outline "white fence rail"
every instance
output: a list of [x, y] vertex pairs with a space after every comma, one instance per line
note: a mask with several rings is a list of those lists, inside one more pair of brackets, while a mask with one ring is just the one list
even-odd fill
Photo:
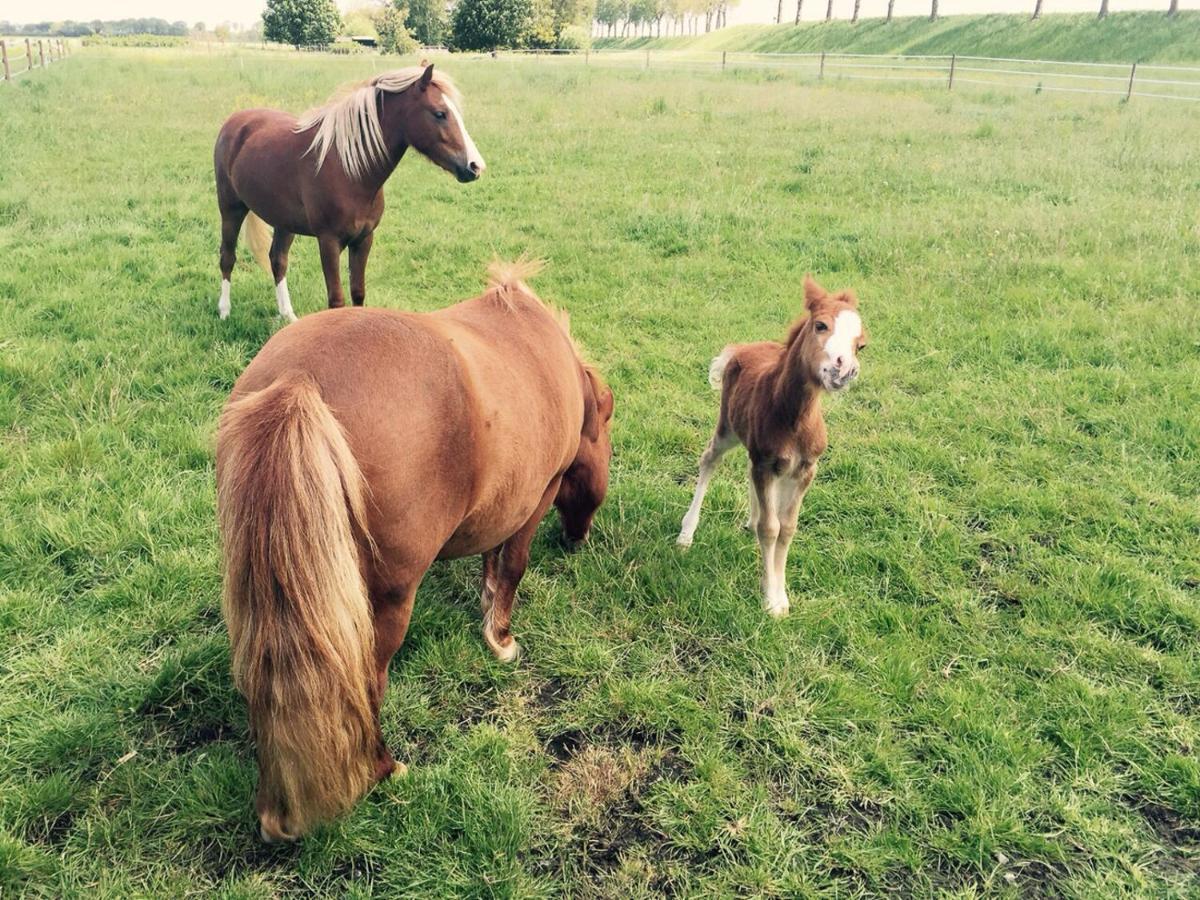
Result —
[[949, 91], [962, 83], [999, 89], [1076, 93], [1118, 96], [1128, 101], [1135, 97], [1200, 102], [1200, 67], [1138, 63], [1100, 63], [950, 55], [886, 55], [839, 53], [785, 53], [683, 50], [552, 50], [499, 51], [491, 55], [500, 58], [535, 58], [549, 63], [719, 72], [755, 69], [781, 70], [821, 80], [854, 79], [941, 82]]

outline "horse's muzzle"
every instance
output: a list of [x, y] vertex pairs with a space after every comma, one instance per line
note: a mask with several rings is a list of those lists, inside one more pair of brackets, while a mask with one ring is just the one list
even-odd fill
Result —
[[478, 163], [472, 161], [464, 165], [456, 165], [455, 172], [457, 180], [461, 183], [468, 183], [478, 179], [482, 171]]

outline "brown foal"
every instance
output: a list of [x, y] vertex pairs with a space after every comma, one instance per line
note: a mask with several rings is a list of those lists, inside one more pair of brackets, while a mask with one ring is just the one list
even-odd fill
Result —
[[763, 606], [771, 616], [786, 616], [790, 606], [786, 590], [786, 561], [795, 530], [801, 502], [816, 473], [817, 461], [828, 445], [821, 405], [822, 392], [844, 390], [859, 374], [858, 354], [867, 342], [854, 294], [846, 291], [831, 295], [807, 275], [804, 286], [807, 316], [794, 323], [784, 343], [772, 341], [728, 346], [712, 363], [709, 377], [713, 388], [720, 391], [720, 409], [716, 431], [701, 458], [699, 475], [692, 502], [683, 520], [677, 544], [691, 546], [708, 484], [723, 454], [741, 442], [747, 449], [750, 463], [750, 528], [756, 532], [763, 560]]
[[339, 266], [342, 249], [349, 248], [350, 290], [354, 306], [365, 301], [365, 270], [375, 231], [384, 212], [383, 186], [410, 146], [464, 182], [474, 181], [486, 167], [462, 120], [460, 95], [448, 77], [429, 66], [393, 70], [341, 91], [325, 105], [299, 119], [279, 110], [254, 109], [237, 112], [222, 125], [214, 150], [217, 195], [222, 221], [220, 264], [222, 282], [218, 310], [222, 320], [230, 313], [230, 278], [235, 261], [237, 237], [245, 220], [250, 246], [257, 260], [274, 277], [278, 312], [287, 321], [295, 320], [286, 281], [289, 250], [296, 234], [317, 237], [330, 308], [345, 305]]
[[512, 606], [536, 529], [552, 503], [557, 506], [568, 542], [583, 541], [607, 492], [613, 395], [593, 369], [581, 361], [563, 318], [538, 300], [515, 267], [496, 269], [484, 295], [426, 315], [382, 309], [324, 310], [276, 333], [239, 378], [221, 418], [217, 446], [218, 504], [225, 559], [224, 611], [230, 632], [235, 681], [246, 698], [261, 771], [256, 806], [265, 840], [294, 839], [318, 822], [341, 813], [396, 766], [382, 739], [378, 716], [390, 660], [405, 638], [418, 585], [434, 560], [482, 554], [484, 638], [498, 659], [512, 661], [519, 650], [510, 630]]

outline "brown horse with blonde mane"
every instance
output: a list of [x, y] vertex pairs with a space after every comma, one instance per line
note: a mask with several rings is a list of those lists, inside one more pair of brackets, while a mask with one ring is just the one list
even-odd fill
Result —
[[214, 150], [217, 195], [222, 221], [220, 264], [222, 282], [218, 310], [222, 320], [230, 313], [230, 281], [240, 229], [246, 221], [249, 245], [258, 263], [275, 278], [278, 315], [289, 321], [295, 321], [286, 280], [289, 251], [296, 234], [317, 237], [330, 308], [345, 305], [340, 274], [340, 254], [348, 246], [351, 294], [355, 306], [365, 301], [365, 270], [375, 231], [384, 212], [383, 186], [410, 146], [464, 182], [476, 180], [486, 166], [468, 133], [461, 114], [461, 97], [450, 78], [429, 66], [393, 70], [340, 90], [329, 102], [299, 118], [271, 108], [236, 112], [222, 125]]
[[390, 660], [405, 638], [418, 585], [434, 560], [483, 554], [483, 638], [501, 661], [514, 660], [519, 649], [510, 632], [511, 610], [536, 528], [552, 503], [557, 506], [568, 542], [583, 542], [607, 491], [613, 394], [580, 358], [564, 317], [544, 305], [522, 280], [531, 270], [523, 264], [493, 268], [489, 290], [476, 298], [427, 314], [378, 309], [322, 311], [276, 332], [239, 378], [221, 418], [217, 446], [218, 509], [225, 556], [224, 614], [230, 631], [234, 680], [246, 699], [261, 772], [256, 805], [264, 840], [292, 839], [345, 810], [396, 766], [383, 741], [378, 717]]
[[817, 462], [827, 447], [827, 434], [821, 404], [822, 393], [843, 391], [859, 375], [858, 353], [865, 347], [867, 339], [855, 295], [849, 290], [830, 295], [809, 274], [804, 283], [806, 315], [793, 324], [784, 342], [770, 341], [728, 346], [710, 364], [709, 384], [721, 394], [716, 430], [701, 458], [695, 494], [683, 520], [677, 544], [691, 546], [708, 484], [723, 455], [740, 443], [747, 448], [750, 464], [750, 518], [747, 526], [756, 533], [762, 557], [763, 608], [774, 617], [786, 616], [791, 606], [786, 591], [786, 563], [802, 500], [816, 474]]

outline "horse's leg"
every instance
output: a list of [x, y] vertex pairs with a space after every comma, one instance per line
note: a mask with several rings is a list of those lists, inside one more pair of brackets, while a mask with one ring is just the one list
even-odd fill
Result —
[[340, 275], [340, 257], [342, 249], [342, 243], [336, 236], [328, 235], [323, 235], [318, 237], [321, 261], [327, 289], [328, 308], [338, 308], [344, 306], [344, 298]]
[[353, 306], [363, 306], [365, 299], [365, 272], [367, 261], [373, 242], [373, 232], [368, 232], [363, 238], [349, 246], [349, 266], [351, 295]]
[[724, 431], [719, 427], [700, 458], [699, 474], [693, 498], [683, 520], [680, 533], [677, 539], [677, 544], [684, 547], [691, 546], [699, 520], [701, 507], [711, 478], [724, 454], [739, 442], [730, 429]]
[[497, 570], [501, 550], [501, 546], [482, 554], [482, 577], [481, 600], [481, 611], [485, 617], [490, 613], [498, 581]]
[[485, 611], [483, 633], [485, 641], [496, 657], [503, 662], [513, 662], [519, 654], [520, 647], [511, 634], [511, 614], [517, 587], [528, 564], [529, 548], [538, 526], [558, 492], [562, 478], [555, 478], [542, 497], [529, 520], [502, 545], [499, 556], [497, 578], [490, 608]]
[[402, 772], [406, 770], [403, 764], [397, 764], [388, 750], [382, 736], [382, 728], [379, 717], [388, 681], [388, 669], [390, 661], [403, 642], [410, 620], [419, 578], [415, 578], [411, 584], [379, 592], [372, 597], [375, 644], [375, 689], [372, 694], [379, 739], [378, 743], [375, 774], [376, 780], [383, 780], [398, 768]]
[[780, 529], [777, 488], [778, 479], [770, 472], [770, 466], [756, 463], [751, 466], [751, 479], [759, 512], [756, 530], [763, 567], [762, 587], [763, 591], [763, 608], [774, 617], [781, 617], [787, 614], [789, 607], [786, 596], [777, 580], [777, 570], [775, 558]]
[[[775, 570], [776, 606], [786, 612], [790, 607], [786, 589], [786, 568], [789, 549], [796, 530], [799, 511], [803, 499], [815, 475], [816, 467], [815, 462], [802, 464], [796, 476], [780, 479], [777, 486], [779, 525], [779, 531], [776, 543], [773, 562]], [[774, 611], [772, 615], [782, 615]]]
[[749, 513], [745, 528], [752, 532], [756, 532], [759, 516], [759, 511], [757, 501], [757, 493], [753, 485], [752, 474], [748, 478], [748, 485]]
[[220, 269], [222, 278], [221, 293], [218, 303], [219, 318], [225, 319], [229, 316], [231, 309], [230, 291], [232, 270], [236, 261], [236, 246], [239, 233], [244, 220], [249, 211], [245, 205], [239, 203], [235, 205], [221, 205], [222, 225], [220, 255]]
[[294, 233], [288, 232], [276, 227], [274, 232], [269, 255], [272, 272], [275, 281], [277, 305], [279, 315], [287, 321], [294, 322], [296, 318], [291, 303], [286, 278], [290, 247], [294, 239]]

